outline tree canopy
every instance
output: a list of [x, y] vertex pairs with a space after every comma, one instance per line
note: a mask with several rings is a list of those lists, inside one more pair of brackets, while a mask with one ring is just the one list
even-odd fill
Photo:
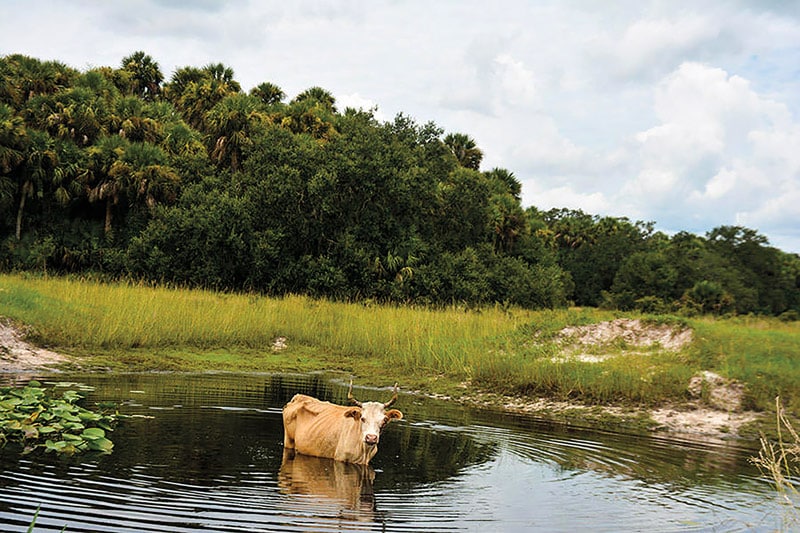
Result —
[[267, 80], [245, 93], [230, 68], [222, 64], [179, 67], [166, 82], [157, 61], [140, 50], [121, 60], [119, 68], [100, 67], [81, 72], [59, 63], [13, 54], [0, 58], [0, 269], [76, 273], [269, 294], [303, 293], [322, 297], [429, 305], [498, 303], [531, 307], [554, 307], [572, 304], [660, 312], [715, 313], [760, 313], [796, 317], [800, 310], [800, 257], [776, 249], [753, 229], [725, 225], [700, 236], [684, 232], [671, 236], [655, 231], [653, 223], [597, 216], [569, 209], [542, 210], [521, 205], [521, 182], [504, 167], [481, 171], [482, 152], [472, 137], [402, 115], [381, 123], [372, 111], [338, 109], [333, 94], [315, 85], [289, 99], [279, 86]]

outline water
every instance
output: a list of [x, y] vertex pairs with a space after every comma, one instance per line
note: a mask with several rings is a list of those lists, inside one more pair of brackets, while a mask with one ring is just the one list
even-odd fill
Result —
[[[378, 453], [368, 468], [315, 458], [283, 456], [281, 408], [296, 391], [345, 404], [346, 384], [321, 376], [139, 374], [74, 376], [65, 379], [95, 386], [86, 401], [119, 401], [124, 414], [147, 416], [128, 419], [110, 435], [116, 446], [112, 455], [64, 457], [41, 454], [31, 458], [0, 450], [0, 531], [25, 532], [38, 506], [42, 506], [35, 531], [99, 532], [276, 531], [769, 531], [790, 529], [789, 512], [746, 459], [756, 452], [740, 444], [718, 445], [680, 442], [576, 429], [486, 410], [476, 410], [402, 394], [396, 406], [404, 412], [405, 420], [391, 423], [382, 435]], [[389, 400], [390, 392], [360, 389], [355, 394], [362, 400]]]

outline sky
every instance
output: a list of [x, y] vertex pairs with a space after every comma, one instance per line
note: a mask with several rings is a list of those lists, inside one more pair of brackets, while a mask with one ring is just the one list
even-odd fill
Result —
[[0, 0], [0, 55], [20, 53], [46, 60], [58, 60], [78, 69], [120, 65], [122, 58], [141, 49], [157, 61], [167, 81], [177, 68], [222, 63], [231, 68], [244, 91], [266, 81], [279, 85], [290, 98], [315, 85], [332, 92], [339, 108], [375, 109], [378, 120], [390, 121], [400, 112], [423, 124], [432, 121], [447, 133], [467, 133], [484, 153], [481, 170], [501, 167], [512, 171], [522, 184], [523, 206], [578, 209], [590, 214], [654, 222], [656, 229], [671, 234], [684, 230], [701, 235], [721, 225], [739, 225], [755, 230], [786, 252], [800, 253], [800, 2], [772, 0], [604, 0], [424, 0], [118, 0], [112, 1]]

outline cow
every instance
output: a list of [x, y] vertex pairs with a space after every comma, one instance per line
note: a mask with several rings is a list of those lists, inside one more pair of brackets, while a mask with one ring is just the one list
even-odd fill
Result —
[[402, 419], [403, 415], [398, 409], [388, 409], [397, 401], [398, 387], [395, 383], [392, 397], [388, 403], [372, 402], [360, 402], [353, 397], [351, 380], [348, 398], [354, 406], [350, 407], [337, 405], [302, 394], [296, 394], [283, 408], [284, 438], [284, 449], [291, 449], [301, 454], [332, 459], [350, 463], [367, 465], [377, 452], [377, 447], [381, 430], [389, 421]]

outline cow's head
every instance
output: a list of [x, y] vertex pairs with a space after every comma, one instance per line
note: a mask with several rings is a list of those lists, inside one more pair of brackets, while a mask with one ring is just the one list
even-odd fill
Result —
[[380, 432], [391, 419], [403, 419], [403, 415], [398, 409], [388, 409], [397, 401], [398, 387], [395, 383], [392, 397], [389, 402], [385, 403], [375, 402], [360, 402], [353, 397], [352, 392], [352, 380], [348, 394], [348, 398], [353, 404], [357, 406], [349, 409], [345, 412], [345, 416], [353, 418], [356, 422], [360, 423], [364, 443], [369, 446], [373, 446], [377, 444], [379, 440]]

